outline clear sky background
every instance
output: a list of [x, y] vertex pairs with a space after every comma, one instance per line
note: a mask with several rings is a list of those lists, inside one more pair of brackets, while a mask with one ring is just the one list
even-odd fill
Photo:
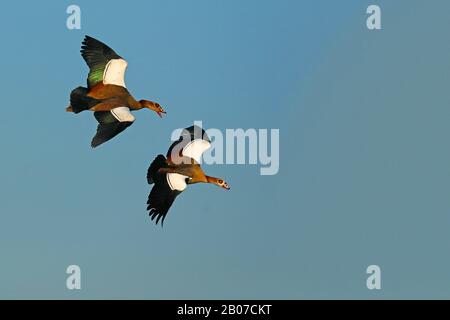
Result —
[[[449, 1], [438, 1], [202, 1], [145, 1], [9, 2], [0, 11], [1, 48], [0, 79], [2, 105], [0, 131], [1, 161], [0, 174], [0, 298], [63, 298], [213, 299], [388, 298], [450, 298], [450, 143], [450, 81]], [[228, 192], [209, 185], [192, 185], [176, 200], [162, 228], [151, 223], [145, 210], [149, 187], [146, 183], [146, 169], [157, 153], [166, 153], [173, 129], [192, 125], [194, 120], [202, 120], [205, 128], [280, 128], [280, 172], [274, 176], [260, 176], [258, 165], [215, 165], [203, 167], [208, 174], [225, 178], [233, 188]], [[163, 120], [147, 110], [136, 113], [137, 121], [126, 132], [94, 151], [89, 146], [97, 124], [89, 112], [75, 116], [64, 112], [71, 89], [84, 84], [88, 70], [78, 51], [85, 33], [106, 42], [129, 62], [126, 83], [136, 97], [159, 101], [169, 113]], [[366, 9], [369, 4], [381, 5], [383, 31], [369, 31], [366, 27]], [[82, 291], [66, 290], [66, 266], [77, 263], [82, 269]], [[82, 7], [82, 30], [66, 29], [66, 7], [72, 3]], [[366, 268], [373, 263], [382, 269], [382, 291], [366, 289]]]

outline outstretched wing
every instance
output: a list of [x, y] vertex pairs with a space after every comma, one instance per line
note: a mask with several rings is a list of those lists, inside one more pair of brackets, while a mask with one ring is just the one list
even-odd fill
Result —
[[167, 183], [161, 182], [163, 183], [156, 183], [152, 189], [148, 197], [147, 205], [147, 209], [152, 220], [156, 219], [156, 225], [159, 221], [162, 217], [161, 223], [163, 223], [168, 212], [173, 203], [176, 198], [182, 191], [172, 190]]
[[[147, 180], [149, 183], [154, 185], [148, 197], [147, 208], [152, 221], [156, 218], [156, 225], [161, 219], [161, 224], [163, 224], [165, 218], [176, 197], [183, 191], [186, 186], [186, 181], [185, 183], [186, 176], [178, 175], [176, 180], [169, 178], [174, 174], [158, 173], [159, 168], [167, 167], [166, 158], [162, 155], [158, 155], [149, 167], [147, 174]], [[184, 187], [182, 186], [184, 182]]]
[[211, 147], [211, 143], [209, 138], [205, 131], [201, 128], [195, 125], [190, 127], [183, 129], [179, 139], [172, 144], [168, 151], [167, 156], [169, 164], [194, 163], [200, 163], [202, 155], [205, 151]]
[[124, 79], [127, 66], [127, 62], [123, 58], [118, 55], [109, 47], [103, 43], [86, 35], [81, 48], [81, 54], [90, 69], [87, 82], [90, 88], [101, 82], [105, 84], [113, 84], [125, 87], [125, 83]]
[[95, 117], [99, 123], [96, 134], [93, 139], [91, 145], [94, 148], [107, 141], [111, 139], [123, 131], [128, 127], [134, 122], [135, 118], [127, 107], [119, 107], [113, 109], [110, 111], [102, 111], [94, 112]]

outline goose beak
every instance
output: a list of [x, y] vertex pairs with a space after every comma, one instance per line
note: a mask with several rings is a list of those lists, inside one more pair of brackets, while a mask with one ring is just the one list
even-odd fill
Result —
[[162, 118], [162, 114], [166, 114], [166, 112], [164, 111], [157, 111], [158, 116], [161, 118]]

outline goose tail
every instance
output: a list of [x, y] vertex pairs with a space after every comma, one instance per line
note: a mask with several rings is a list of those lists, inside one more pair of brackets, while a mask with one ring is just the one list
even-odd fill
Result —
[[161, 154], [159, 154], [153, 161], [149, 167], [147, 173], [147, 180], [149, 184], [153, 184], [154, 182], [154, 177], [157, 172], [160, 168], [166, 167], [166, 158]]
[[71, 112], [78, 113], [87, 110], [91, 108], [99, 102], [98, 100], [87, 96], [88, 92], [88, 89], [80, 86], [71, 91], [70, 98], [70, 104], [66, 109], [67, 112]]

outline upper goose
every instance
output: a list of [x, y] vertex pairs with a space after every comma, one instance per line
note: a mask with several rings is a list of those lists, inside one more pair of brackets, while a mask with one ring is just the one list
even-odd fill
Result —
[[167, 158], [161, 154], [156, 157], [149, 167], [147, 174], [148, 183], [154, 185], [148, 197], [147, 205], [147, 209], [152, 220], [156, 218], [156, 225], [161, 219], [162, 225], [170, 207], [177, 196], [190, 184], [199, 183], [211, 183], [228, 190], [230, 189], [229, 185], [222, 179], [209, 176], [204, 173], [199, 164], [203, 152], [210, 148], [211, 143], [209, 138], [204, 130], [197, 126], [192, 126], [183, 130], [179, 139], [172, 144], [167, 153]]
[[94, 111], [94, 115], [99, 123], [96, 134], [92, 141], [91, 146], [94, 148], [103, 143], [111, 139], [124, 130], [133, 123], [135, 118], [129, 110], [139, 110], [145, 108], [155, 111], [160, 117], [166, 112], [158, 103], [146, 100], [141, 100], [137, 101], [129, 92], [126, 87], [124, 79], [127, 66], [127, 62], [104, 43], [86, 35], [81, 48], [81, 54], [89, 67], [90, 71], [87, 80], [87, 88], [80, 86], [72, 91], [70, 97], [70, 104], [65, 111], [77, 113], [86, 110]]

